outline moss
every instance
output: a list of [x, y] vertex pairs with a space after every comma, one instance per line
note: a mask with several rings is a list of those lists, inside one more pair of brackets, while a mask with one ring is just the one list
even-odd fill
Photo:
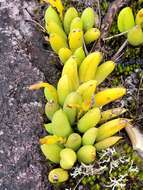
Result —
[[107, 12], [109, 5], [109, 1], [105, 0], [104, 0], [102, 1], [101, 1], [100, 7], [101, 5], [101, 10], [105, 15], [105, 12]]

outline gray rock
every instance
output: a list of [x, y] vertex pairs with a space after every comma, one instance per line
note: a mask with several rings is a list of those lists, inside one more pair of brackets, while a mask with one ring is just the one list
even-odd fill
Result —
[[44, 159], [39, 148], [39, 137], [43, 136], [45, 132], [42, 128], [43, 120], [43, 106], [44, 100], [42, 91], [28, 91], [26, 87], [38, 81], [42, 81], [46, 79], [51, 83], [55, 83], [59, 76], [58, 69], [50, 63], [53, 59], [49, 53], [42, 48], [42, 34], [38, 31], [36, 31], [34, 26], [24, 20], [31, 19], [25, 10], [27, 7], [30, 13], [36, 8], [35, 0], [28, 1], [26, 0], [0, 0], [0, 75], [0, 190], [50, 190], [51, 188], [47, 180], [48, 168], [45, 163]]

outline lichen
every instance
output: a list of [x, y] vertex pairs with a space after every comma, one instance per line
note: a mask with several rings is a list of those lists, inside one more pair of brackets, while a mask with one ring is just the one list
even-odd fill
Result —
[[[117, 188], [118, 189], [126, 189], [130, 184], [134, 180], [138, 180], [140, 185], [141, 184], [142, 178], [142, 168], [139, 167], [140, 162], [142, 162], [140, 157], [135, 153], [133, 151], [130, 145], [126, 143], [125, 143], [123, 147], [123, 144], [118, 145], [114, 148], [110, 148], [106, 150], [99, 152], [97, 156], [98, 156], [98, 161], [91, 165], [87, 166], [83, 164], [79, 165], [76, 166], [71, 172], [71, 176], [73, 179], [77, 179], [77, 183], [78, 182], [78, 178], [80, 175], [81, 180], [80, 184], [87, 187], [88, 188], [97, 190], [100, 189], [111, 189], [113, 190]], [[137, 188], [137, 183], [136, 186]]]

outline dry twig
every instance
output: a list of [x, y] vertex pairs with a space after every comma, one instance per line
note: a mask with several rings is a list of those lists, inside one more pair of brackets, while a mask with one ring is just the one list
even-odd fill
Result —
[[102, 19], [103, 21], [101, 25], [101, 35], [102, 33], [101, 37], [96, 45], [94, 43], [92, 50], [93, 51], [95, 51], [95, 49], [101, 49], [99, 48], [103, 47], [104, 41], [103, 39], [107, 37], [112, 24], [114, 18], [116, 14], [119, 10], [122, 7], [128, 4], [130, 0], [115, 0], [109, 7], [107, 13], [103, 19]]
[[114, 18], [116, 14], [120, 9], [122, 7], [128, 4], [130, 0], [115, 0], [109, 7], [107, 13], [103, 19], [103, 21], [101, 27], [102, 34], [101, 37], [102, 39], [108, 36], [108, 33], [111, 26]]

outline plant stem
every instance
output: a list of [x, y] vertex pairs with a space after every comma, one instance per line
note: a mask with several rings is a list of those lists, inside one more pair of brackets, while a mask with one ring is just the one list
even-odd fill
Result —
[[128, 31], [127, 31], [125, 32], [124, 32], [117, 34], [116, 35], [105, 38], [103, 38], [103, 41], [111, 40], [111, 39], [122, 36], [123, 35], [128, 33]]

